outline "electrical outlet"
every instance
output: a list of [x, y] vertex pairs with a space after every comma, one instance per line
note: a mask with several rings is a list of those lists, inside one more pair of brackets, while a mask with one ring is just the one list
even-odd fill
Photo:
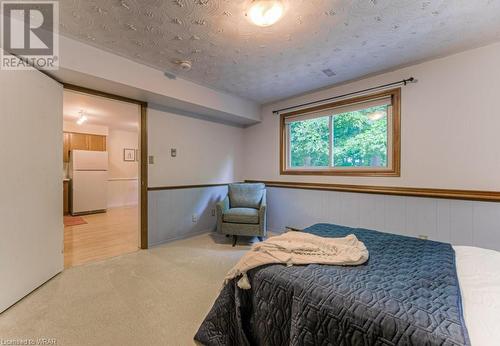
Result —
[[216, 215], [216, 210], [214, 209], [211, 210], [211, 215], [214, 216]]
[[428, 236], [426, 235], [419, 235], [418, 238], [424, 240], [428, 240]]
[[193, 214], [192, 217], [192, 221], [193, 223], [197, 223], [198, 219], [197, 215], [195, 214]]
[[155, 156], [151, 155], [149, 156], [148, 157], [148, 163], [150, 164], [154, 164], [154, 157]]
[[177, 155], [177, 149], [175, 148], [171, 148], [171, 157], [176, 157]]

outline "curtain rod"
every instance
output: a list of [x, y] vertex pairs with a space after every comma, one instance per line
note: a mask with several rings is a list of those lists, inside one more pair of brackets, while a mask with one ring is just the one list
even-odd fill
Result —
[[365, 93], [367, 92], [399, 85], [403, 85], [405, 86], [410, 83], [416, 83], [418, 80], [413, 77], [409, 77], [411, 78], [401, 80], [399, 81], [386, 84], [370, 88], [349, 93], [319, 100], [305, 103], [298, 105], [280, 109], [272, 111], [273, 114], [277, 114], [281, 112], [293, 109], [307, 106], [311, 105], [325, 102], [354, 95]]

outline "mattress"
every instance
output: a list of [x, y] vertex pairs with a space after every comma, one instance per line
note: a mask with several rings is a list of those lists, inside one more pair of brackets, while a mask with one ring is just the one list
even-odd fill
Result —
[[314, 265], [286, 267], [282, 265], [271, 265], [257, 268], [247, 273], [253, 289], [246, 291], [238, 289], [234, 281], [225, 286], [196, 335], [197, 340], [208, 345], [248, 345], [252, 344], [273, 345], [315, 345], [319, 344], [360, 345], [395, 345], [399, 344], [428, 345], [470, 345], [462, 310], [462, 304], [453, 248], [448, 244], [362, 229], [355, 229], [331, 224], [318, 224], [304, 230], [313, 234], [330, 237], [341, 237], [353, 233], [365, 244], [370, 252], [370, 258], [367, 263], [354, 267]]
[[495, 346], [499, 344], [500, 336], [500, 252], [475, 247], [461, 246], [453, 246], [456, 253], [456, 263], [462, 298], [465, 321], [472, 346]]

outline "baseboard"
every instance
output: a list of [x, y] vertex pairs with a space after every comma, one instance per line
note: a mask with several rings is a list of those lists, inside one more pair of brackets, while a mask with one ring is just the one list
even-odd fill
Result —
[[108, 209], [112, 209], [129, 208], [138, 207], [138, 203], [134, 203], [132, 204], [128, 204], [112, 205], [108, 205]]
[[152, 243], [149, 244], [149, 248], [150, 248], [164, 244], [166, 244], [174, 241], [181, 240], [197, 236], [208, 233], [214, 232], [214, 229], [207, 229], [209, 230], [204, 230], [197, 232], [190, 233], [175, 237], [164, 240], [158, 242]]

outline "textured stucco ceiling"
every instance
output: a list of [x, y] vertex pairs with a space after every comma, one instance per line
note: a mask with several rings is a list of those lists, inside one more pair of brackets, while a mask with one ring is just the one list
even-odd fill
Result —
[[[260, 102], [265, 103], [392, 68], [486, 44], [500, 39], [500, 0], [288, 0], [284, 18], [274, 26], [263, 28], [250, 24], [243, 13], [251, 0], [65, 0], [60, 2], [61, 12], [61, 32], [66, 35], [201, 84]], [[190, 71], [181, 71], [175, 63], [179, 60], [192, 60], [193, 66]], [[334, 75], [328, 78], [323, 71], [330, 68]]]

